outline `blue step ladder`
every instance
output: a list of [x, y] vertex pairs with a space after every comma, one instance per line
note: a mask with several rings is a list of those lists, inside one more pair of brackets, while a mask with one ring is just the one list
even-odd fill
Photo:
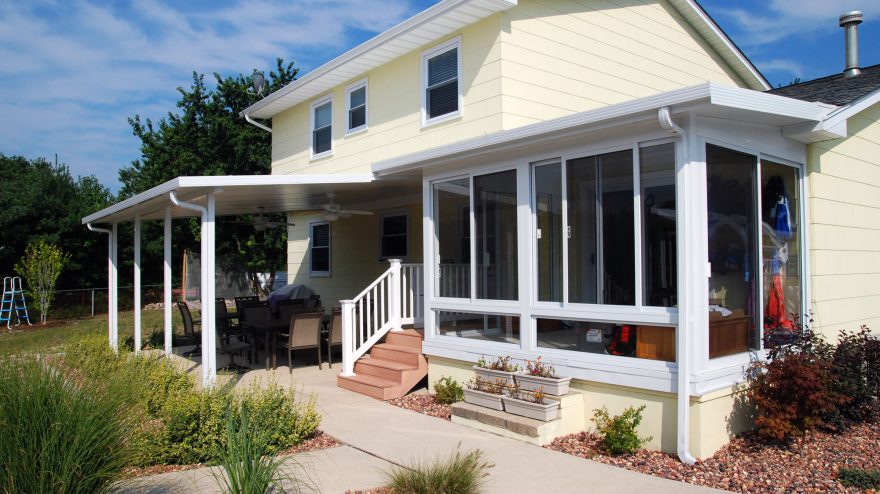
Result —
[[5, 321], [8, 329], [13, 328], [13, 320], [15, 320], [14, 326], [20, 325], [22, 321], [26, 321], [28, 325], [31, 325], [25, 298], [20, 277], [4, 277], [2, 300], [0, 300], [0, 325]]

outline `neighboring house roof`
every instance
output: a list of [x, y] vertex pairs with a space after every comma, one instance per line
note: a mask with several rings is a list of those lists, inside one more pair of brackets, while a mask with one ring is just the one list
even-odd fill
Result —
[[861, 69], [861, 75], [845, 79], [842, 72], [837, 74], [809, 81], [773, 89], [767, 92], [774, 94], [811, 102], [819, 102], [839, 106], [849, 105], [875, 91], [880, 90], [880, 64]]
[[[256, 118], [271, 118], [281, 112], [303, 102], [311, 99], [345, 82], [349, 81], [426, 44], [442, 39], [466, 26], [498, 12], [517, 6], [517, 0], [443, 0], [438, 3], [330, 61], [245, 109], [241, 114]], [[720, 27], [700, 6], [696, 0], [667, 0], [680, 13], [748, 86], [754, 89], [770, 89], [769, 85], [764, 77]]]

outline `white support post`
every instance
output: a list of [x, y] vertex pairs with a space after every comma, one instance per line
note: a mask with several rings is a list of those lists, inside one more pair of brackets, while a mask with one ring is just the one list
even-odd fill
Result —
[[[108, 234], [108, 341], [112, 348], [112, 330], [113, 326], [112, 313], [112, 307], [111, 300], [109, 296], [110, 289], [112, 288], [113, 274], [113, 269], [114, 265], [113, 260], [113, 231], [108, 229], [94, 227], [91, 223], [87, 223], [87, 227], [90, 231]], [[92, 316], [94, 317], [95, 308], [94, 305], [94, 288], [91, 292]]]
[[108, 288], [108, 308], [109, 330], [109, 342], [112, 349], [118, 353], [118, 252], [118, 224], [113, 222], [110, 238], [110, 270]]
[[133, 308], [134, 330], [134, 350], [135, 354], [140, 354], [142, 346], [141, 307], [142, 307], [141, 300], [141, 216], [135, 216], [134, 221], [134, 272], [133, 276], [134, 286], [134, 304]]
[[342, 359], [343, 365], [342, 376], [354, 376], [354, 320], [355, 302], [352, 300], [341, 300], [342, 334]]
[[215, 191], [210, 191], [207, 196], [207, 213], [203, 222], [202, 253], [202, 309], [201, 313], [202, 321], [202, 350], [203, 380], [205, 388], [213, 386], [216, 378], [216, 347], [215, 288], [215, 245], [216, 229], [215, 216], [216, 212], [215, 201]]
[[165, 207], [163, 246], [164, 248], [163, 284], [164, 338], [164, 348], [166, 356], [172, 355], [172, 341], [173, 337], [172, 318], [172, 295], [171, 244], [171, 207]]
[[393, 323], [391, 331], [402, 331], [402, 315], [401, 317], [402, 298], [401, 259], [389, 259], [391, 270], [389, 282], [390, 288], [388, 295], [389, 321]]

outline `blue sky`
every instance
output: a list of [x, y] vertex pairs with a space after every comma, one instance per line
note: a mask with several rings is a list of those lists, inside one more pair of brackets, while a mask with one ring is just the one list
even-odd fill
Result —
[[[134, 2], [83, 0], [0, 0], [0, 153], [52, 158], [56, 152], [76, 175], [94, 174], [114, 191], [118, 189], [118, 170], [139, 156], [139, 141], [132, 135], [126, 119], [136, 114], [156, 120], [175, 108], [177, 86], [189, 86], [192, 71], [229, 75], [273, 68], [276, 56], [295, 61], [302, 74], [435, 2], [431, 0], [224, 0], [176, 2], [168, 0], [138, 0]], [[774, 85], [787, 83], [797, 77], [806, 80], [843, 70], [842, 30], [837, 27], [837, 15], [852, 9], [864, 10], [866, 21], [860, 27], [860, 51], [862, 66], [880, 63], [880, 1], [870, 0], [702, 0], [702, 4]]]

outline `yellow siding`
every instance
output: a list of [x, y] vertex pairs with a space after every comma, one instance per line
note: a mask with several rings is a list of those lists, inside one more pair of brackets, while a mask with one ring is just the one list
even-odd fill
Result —
[[880, 105], [875, 105], [849, 120], [847, 138], [809, 145], [810, 233], [811, 251], [812, 305], [814, 325], [832, 339], [840, 329], [857, 329], [862, 323], [880, 329], [880, 166], [875, 159], [880, 153]]
[[504, 129], [510, 128], [705, 82], [712, 81], [738, 86], [745, 85], [665, 1], [558, 0], [521, 0], [518, 6], [504, 13], [504, 33], [501, 38], [503, 59]]
[[[331, 223], [331, 277], [311, 277], [309, 273], [308, 240], [309, 224], [322, 220], [321, 213], [313, 212], [290, 213], [290, 220], [296, 225], [288, 229], [288, 283], [305, 285], [320, 296], [323, 303], [326, 307], [339, 305], [339, 300], [352, 298], [388, 268], [388, 263], [380, 260], [379, 239], [381, 210], [369, 217], [357, 216], [342, 218]], [[405, 262], [420, 263], [422, 258], [421, 204], [389, 209], [396, 212], [406, 208], [409, 215], [409, 229], [408, 248], [410, 256]]]
[[[274, 174], [309, 173], [340, 173], [369, 172], [374, 162], [501, 130], [500, 48], [498, 44], [500, 15], [494, 15], [467, 27], [450, 38], [461, 35], [461, 81], [463, 96], [463, 110], [460, 118], [421, 128], [421, 53], [441, 42], [427, 45], [382, 66], [333, 90], [333, 157], [316, 160], [310, 160], [310, 103], [301, 104], [276, 116], [273, 120], [272, 162]], [[368, 131], [345, 137], [345, 86], [364, 77], [368, 78]]]

